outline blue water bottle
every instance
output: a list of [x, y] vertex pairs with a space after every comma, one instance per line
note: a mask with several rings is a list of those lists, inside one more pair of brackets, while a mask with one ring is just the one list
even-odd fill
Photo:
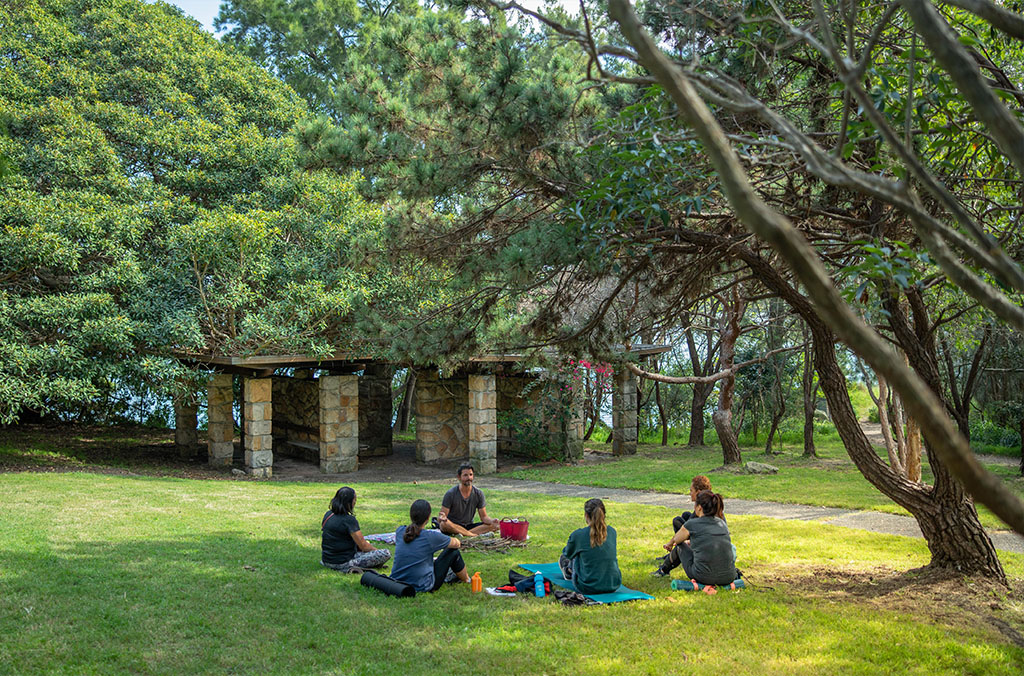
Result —
[[544, 579], [540, 571], [536, 571], [534, 578], [535, 594], [538, 597], [545, 597]]

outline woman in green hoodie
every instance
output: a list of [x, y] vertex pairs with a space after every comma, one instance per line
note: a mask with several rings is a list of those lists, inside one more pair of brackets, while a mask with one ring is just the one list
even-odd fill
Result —
[[584, 510], [587, 526], [576, 530], [570, 535], [559, 561], [564, 577], [573, 581], [578, 591], [584, 594], [610, 593], [616, 591], [621, 584], [621, 573], [617, 563], [616, 530], [606, 524], [606, 513], [603, 501], [597, 498], [592, 498], [585, 503]]

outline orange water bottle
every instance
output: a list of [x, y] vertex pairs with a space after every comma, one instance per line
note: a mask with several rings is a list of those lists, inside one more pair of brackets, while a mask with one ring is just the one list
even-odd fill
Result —
[[475, 572], [471, 579], [471, 591], [475, 593], [482, 591], [482, 580], [479, 572]]

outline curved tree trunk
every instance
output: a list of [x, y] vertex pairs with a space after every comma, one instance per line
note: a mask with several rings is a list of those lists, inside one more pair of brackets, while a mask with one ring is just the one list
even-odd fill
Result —
[[[836, 336], [822, 320], [808, 300], [791, 286], [769, 262], [749, 249], [737, 247], [734, 251], [770, 290], [780, 295], [807, 323], [812, 333], [814, 366], [833, 421], [847, 451], [860, 472], [880, 491], [912, 514], [922, 530], [931, 554], [931, 566], [956, 570], [962, 573], [983, 575], [1005, 584], [1006, 577], [991, 540], [981, 525], [972, 501], [936, 456], [930, 456], [932, 470], [937, 482], [933, 487], [914, 482], [891, 468], [876, 454], [860, 425], [849, 397], [846, 380], [836, 357]], [[933, 382], [923, 373], [925, 382]]]

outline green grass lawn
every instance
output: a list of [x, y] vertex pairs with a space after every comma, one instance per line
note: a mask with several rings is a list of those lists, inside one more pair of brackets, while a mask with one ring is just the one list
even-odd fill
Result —
[[[936, 598], [906, 585], [898, 573], [928, 562], [924, 542], [808, 523], [733, 516], [730, 525], [751, 589], [712, 596], [670, 591], [668, 581], [647, 576], [666, 535], [666, 508], [609, 503], [609, 520], [619, 531], [619, 558], [626, 584], [657, 596], [655, 601], [567, 609], [546, 598], [500, 599], [471, 594], [467, 585], [448, 586], [437, 593], [400, 601], [359, 586], [357, 578], [319, 567], [319, 522], [335, 487], [323, 484], [206, 480], [79, 473], [0, 473], [0, 673], [77, 673], [578, 674], [734, 673], [739, 674], [1019, 674], [1024, 667], [1024, 652], [992, 627], [992, 615], [1024, 631], [1024, 607], [1018, 597], [968, 580], [940, 588]], [[554, 561], [570, 530], [582, 525], [582, 500], [492, 491], [488, 504], [531, 517], [531, 545], [508, 555], [467, 552], [470, 572], [480, 571], [487, 586], [501, 583], [514, 563]], [[390, 530], [406, 520], [409, 502], [420, 496], [439, 502], [443, 487], [431, 485], [358, 484], [357, 513], [365, 533]], [[1024, 556], [1001, 555], [1017, 590], [1024, 575]]]
[[[872, 486], [855, 467], [837, 437], [820, 436], [815, 442], [820, 459], [808, 459], [801, 456], [802, 450], [791, 447], [781, 455], [766, 456], [761, 448], [742, 448], [744, 461], [766, 462], [780, 468], [776, 475], [750, 475], [719, 471], [723, 461], [721, 450], [717, 447], [697, 448], [640, 444], [638, 454], [580, 466], [546, 465], [525, 468], [501, 474], [508, 477], [571, 484], [688, 494], [691, 478], [697, 474], [708, 474], [714, 489], [725, 497], [727, 512], [729, 498], [734, 498], [881, 511], [896, 514], [908, 514]], [[1013, 490], [1024, 497], [1024, 481], [1016, 467], [992, 465], [988, 468], [1004, 479]], [[983, 506], [979, 505], [979, 514], [984, 526], [996, 528], [1005, 527], [1002, 522]], [[610, 444], [588, 442], [587, 448], [610, 453]], [[923, 479], [927, 482], [933, 478], [926, 460], [923, 466]]]

